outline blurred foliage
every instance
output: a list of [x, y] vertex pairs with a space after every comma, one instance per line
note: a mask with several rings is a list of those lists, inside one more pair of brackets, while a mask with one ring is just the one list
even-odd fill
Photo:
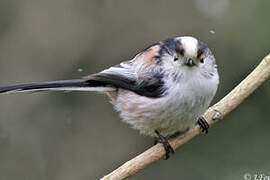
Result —
[[[269, 51], [270, 40], [269, 0], [256, 1], [252, 0], [241, 1], [223, 0], [194, 0], [190, 1], [178, 0], [165, 1], [161, 0], [136, 1], [124, 0], [107, 1], [103, 0], [0, 0], [0, 84], [4, 85], [17, 83], [76, 78], [97, 72], [109, 66], [131, 58], [140, 50], [155, 42], [174, 36], [192, 35], [207, 43], [215, 55], [219, 66], [221, 81], [217, 95], [213, 103], [224, 96], [250, 72]], [[105, 96], [91, 93], [41, 93], [0, 96], [0, 179], [43, 180], [86, 180], [99, 178], [152, 145], [152, 139], [141, 135], [122, 123]], [[222, 122], [210, 129], [210, 133], [196, 138], [181, 148], [167, 161], [160, 161], [136, 175], [132, 179], [229, 179], [233, 180], [243, 179], [245, 173], [263, 173], [270, 176], [269, 153], [270, 149], [269, 138], [270, 134], [269, 127], [270, 85], [269, 80]]]

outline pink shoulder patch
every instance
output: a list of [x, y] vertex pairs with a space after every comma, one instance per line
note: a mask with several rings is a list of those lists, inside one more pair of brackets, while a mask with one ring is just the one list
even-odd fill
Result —
[[155, 45], [151, 47], [150, 47], [141, 53], [142, 58], [143, 62], [147, 65], [152, 65], [156, 64], [157, 61], [156, 60], [157, 56], [159, 56], [160, 45]]

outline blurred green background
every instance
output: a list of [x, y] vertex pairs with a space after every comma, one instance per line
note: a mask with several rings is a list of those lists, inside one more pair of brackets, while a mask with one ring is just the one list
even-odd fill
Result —
[[[270, 52], [270, 0], [257, 1], [251, 0], [193, 0], [189, 1], [179, 0], [166, 1], [162, 0], [42, 0], [0, 0], [0, 85], [40, 81], [74, 79], [96, 72], [125, 60], [131, 59], [140, 50], [153, 43], [174, 36], [192, 35], [207, 43], [217, 59], [221, 81], [214, 103], [218, 101], [256, 67], [262, 58]], [[151, 138], [142, 136], [122, 122], [104, 95], [84, 92], [61, 93], [51, 92], [49, 93], [19, 94], [0, 96], [0, 180], [81, 180], [98, 179], [131, 158], [149, 148], [153, 142]], [[131, 178], [136, 179], [175, 179], [242, 180], [245, 173], [270, 175], [270, 142], [270, 120], [268, 115], [270, 103], [270, 84], [268, 80], [240, 106], [229, 115], [220, 123], [211, 128], [209, 134], [199, 136], [179, 149], [168, 161], [159, 161]]]

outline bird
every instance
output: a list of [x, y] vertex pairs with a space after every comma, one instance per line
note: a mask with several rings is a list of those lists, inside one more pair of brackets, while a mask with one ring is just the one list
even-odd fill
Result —
[[125, 61], [101, 71], [79, 79], [43, 82], [13, 85], [0, 87], [0, 94], [23, 92], [50, 91], [92, 91], [101, 92], [107, 95], [115, 109], [119, 114], [123, 122], [128, 124], [142, 134], [151, 136], [155, 138], [155, 143], [161, 143], [165, 150], [165, 159], [168, 159], [174, 150], [169, 143], [169, 139], [186, 131], [197, 124], [202, 128], [202, 132], [207, 133], [209, 125], [202, 115], [206, 111], [215, 95], [219, 84], [219, 80], [218, 69], [214, 55], [205, 43], [192, 36], [184, 36], [180, 37], [175, 37], [160, 41], [149, 46], [141, 51], [130, 60]]

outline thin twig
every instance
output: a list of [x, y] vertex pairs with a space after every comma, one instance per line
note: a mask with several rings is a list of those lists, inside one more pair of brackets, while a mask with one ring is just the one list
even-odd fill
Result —
[[[234, 109], [246, 98], [257, 88], [266, 80], [270, 77], [270, 54], [262, 60], [262, 61], [243, 81], [228, 94], [216, 104], [212, 106], [205, 112], [204, 117], [206, 119], [210, 126], [224, 118], [224, 116], [231, 112]], [[125, 163], [121, 166], [109, 174], [103, 177], [101, 180], [119, 180], [127, 178], [131, 176], [153, 163], [161, 158], [165, 155], [165, 150], [161, 144], [157, 144], [136, 157]], [[192, 128], [184, 134], [171, 140], [170, 141], [171, 146], [175, 149], [179, 147], [187, 142], [200, 133], [200, 129], [198, 125]]]

